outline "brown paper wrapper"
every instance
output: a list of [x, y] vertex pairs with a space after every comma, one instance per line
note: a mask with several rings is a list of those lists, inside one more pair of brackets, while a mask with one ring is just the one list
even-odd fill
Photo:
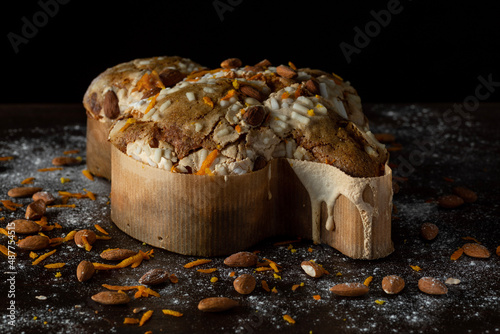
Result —
[[108, 140], [109, 131], [112, 124], [112, 122], [108, 121], [101, 122], [87, 117], [87, 152], [86, 154], [87, 168], [93, 175], [106, 178], [106, 179], [111, 180], [111, 144]]
[[[284, 159], [273, 160], [262, 170], [239, 176], [203, 176], [173, 173], [146, 165], [131, 158], [112, 146], [111, 150], [113, 178], [111, 200], [111, 218], [118, 227], [130, 236], [151, 245], [181, 254], [201, 256], [215, 256], [228, 255], [245, 249], [268, 237], [293, 234], [327, 244], [348, 256], [358, 259], [374, 259], [388, 256], [394, 249], [391, 239], [392, 177], [390, 168], [386, 166], [386, 175], [374, 178], [353, 178], [332, 166], [310, 162], [300, 162]], [[331, 193], [339, 193], [334, 202], [330, 200], [320, 201], [311, 191], [311, 185], [303, 179], [310, 172], [312, 178], [334, 178], [335, 189]]]

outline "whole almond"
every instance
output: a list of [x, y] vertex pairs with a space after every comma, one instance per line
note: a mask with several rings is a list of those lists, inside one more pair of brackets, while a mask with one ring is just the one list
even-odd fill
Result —
[[261, 125], [263, 121], [264, 121], [267, 115], [267, 114], [263, 106], [251, 106], [246, 109], [244, 114], [243, 115], [243, 119], [248, 125], [253, 126], [257, 126]]
[[91, 262], [84, 260], [82, 261], [81, 261], [77, 267], [77, 271], [76, 274], [78, 281], [83, 282], [88, 280], [92, 277], [95, 272], [95, 270], [94, 266]]
[[254, 290], [256, 285], [256, 281], [255, 279], [252, 275], [248, 274], [242, 274], [233, 281], [233, 286], [235, 290], [239, 293], [244, 295], [249, 294]]
[[151, 270], [147, 272], [139, 279], [139, 283], [147, 285], [155, 285], [160, 284], [169, 280], [169, 273], [166, 271], [162, 269], [157, 268]]
[[396, 139], [394, 135], [389, 133], [378, 133], [374, 135], [378, 142], [386, 144], [390, 143], [393, 143]]
[[31, 220], [37, 220], [42, 218], [46, 211], [46, 205], [44, 201], [42, 200], [36, 200], [27, 206], [26, 212], [25, 214], [25, 218]]
[[37, 235], [33, 235], [35, 236], [29, 236], [23, 239], [18, 243], [18, 247], [25, 250], [38, 250], [46, 248], [49, 246], [50, 242], [48, 237]]
[[222, 68], [227, 69], [237, 68], [242, 66], [242, 61], [238, 58], [230, 58], [225, 60], [220, 64]]
[[489, 251], [485, 246], [475, 243], [467, 243], [462, 247], [464, 251], [465, 254], [471, 257], [480, 258], [489, 258], [491, 255]]
[[477, 199], [477, 194], [473, 191], [465, 187], [460, 186], [458, 187], [454, 187], [453, 189], [453, 193], [458, 196], [462, 198], [466, 203], [472, 203], [476, 201]]
[[119, 102], [118, 98], [116, 94], [113, 90], [108, 90], [104, 96], [103, 106], [103, 110], [106, 117], [110, 119], [114, 119], [118, 117], [120, 115]]
[[205, 312], [220, 312], [228, 310], [235, 307], [239, 305], [239, 303], [232, 299], [224, 297], [212, 297], [210, 298], [206, 298], [201, 300], [198, 305], [198, 310]]
[[405, 286], [405, 282], [404, 279], [396, 275], [391, 275], [383, 278], [382, 283], [382, 288], [386, 294], [397, 294], [402, 291]]
[[32, 221], [23, 219], [19, 219], [14, 221], [10, 224], [13, 224], [15, 233], [20, 234], [32, 234], [40, 232], [42, 230], [42, 226]]
[[421, 236], [426, 240], [432, 240], [438, 235], [439, 229], [435, 224], [426, 222], [422, 224], [420, 231]]
[[320, 90], [318, 81], [314, 79], [310, 79], [305, 83], [305, 87], [312, 95], [316, 95], [320, 93]]
[[39, 192], [34, 193], [32, 197], [33, 201], [42, 200], [44, 201], [46, 205], [49, 205], [54, 203], [55, 202], [55, 198], [54, 197], [51, 193], [43, 191], [39, 191]]
[[345, 283], [341, 284], [338, 284], [329, 289], [333, 292], [333, 293], [340, 296], [355, 297], [364, 295], [368, 293], [369, 291], [369, 287], [361, 283]]
[[52, 163], [55, 166], [66, 166], [77, 165], [81, 163], [81, 159], [78, 159], [74, 157], [64, 156], [59, 156], [61, 157], [57, 157], [53, 158]]
[[252, 86], [247, 85], [244, 85], [240, 86], [240, 91], [245, 95], [258, 101], [262, 101], [263, 99], [261, 93], [257, 89], [252, 87]]
[[445, 284], [438, 280], [438, 279], [431, 277], [422, 277], [418, 282], [418, 288], [423, 292], [427, 294], [436, 295], [442, 295], [447, 293], [448, 289]]
[[456, 208], [464, 204], [464, 200], [460, 197], [455, 195], [445, 195], [438, 198], [438, 204], [443, 208], [451, 209]]
[[316, 278], [323, 276], [324, 272], [323, 268], [316, 263], [311, 261], [304, 261], [300, 264], [305, 273], [310, 276]]
[[228, 257], [224, 260], [224, 264], [230, 267], [246, 267], [255, 266], [258, 260], [258, 258], [256, 254], [249, 252], [238, 252]]
[[109, 249], [111, 250], [106, 250], [101, 253], [100, 257], [107, 260], [111, 260], [120, 261], [132, 256], [136, 255], [137, 253], [138, 252], [126, 249]]
[[85, 236], [89, 244], [91, 245], [95, 242], [97, 238], [95, 233], [93, 231], [86, 229], [79, 231], [75, 233], [74, 238], [75, 243], [78, 247], [83, 248], [85, 247], [84, 242], [83, 244], [82, 236]]
[[104, 291], [90, 297], [92, 300], [101, 304], [108, 305], [112, 305], [125, 304], [129, 302], [130, 301], [130, 297], [126, 294], [121, 292], [109, 291]]
[[285, 65], [279, 65], [276, 69], [277, 74], [283, 77], [291, 79], [296, 78], [298, 74], [297, 73], [297, 72], [290, 67]]
[[29, 197], [38, 192], [42, 190], [42, 188], [38, 187], [17, 187], [9, 190], [7, 194], [11, 197], [16, 198], [25, 197]]
[[160, 79], [165, 87], [172, 87], [184, 79], [184, 75], [179, 71], [174, 69], [166, 69], [159, 74]]

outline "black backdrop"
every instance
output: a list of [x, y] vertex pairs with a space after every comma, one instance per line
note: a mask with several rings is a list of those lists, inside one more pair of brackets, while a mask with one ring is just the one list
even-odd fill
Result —
[[[479, 75], [500, 83], [500, 1], [469, 1], [465, 3], [446, 1], [404, 0], [372, 1], [266, 1], [244, 0], [165, 1], [155, 0], [131, 1], [40, 0], [3, 3], [2, 12], [2, 59], [5, 65], [2, 74], [4, 91], [0, 103], [63, 103], [80, 102], [87, 86], [93, 78], [106, 68], [135, 58], [159, 55], [178, 55], [190, 58], [209, 67], [217, 67], [222, 59], [239, 56], [245, 64], [252, 64], [266, 58], [276, 65], [290, 61], [299, 67], [312, 67], [334, 72], [352, 82], [365, 102], [461, 102], [475, 91]], [[499, 102], [499, 87], [487, 100]]]

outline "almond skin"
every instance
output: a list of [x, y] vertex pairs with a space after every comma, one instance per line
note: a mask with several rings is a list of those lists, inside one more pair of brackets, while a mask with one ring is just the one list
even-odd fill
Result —
[[418, 282], [418, 288], [423, 292], [427, 294], [436, 295], [442, 295], [447, 293], [448, 289], [445, 284], [438, 280], [438, 279], [431, 277], [422, 277]]
[[489, 251], [485, 246], [475, 243], [467, 243], [462, 247], [464, 251], [465, 254], [471, 257], [480, 258], [489, 258], [491, 255]]
[[244, 295], [249, 294], [254, 290], [256, 285], [256, 281], [254, 277], [252, 275], [248, 274], [242, 274], [233, 281], [233, 286], [235, 290], [239, 293]]
[[37, 235], [33, 235], [35, 236], [29, 236], [23, 239], [18, 243], [18, 247], [25, 250], [38, 250], [43, 249], [48, 247], [50, 243], [48, 238], [43, 236]]
[[76, 245], [81, 248], [84, 248], [85, 246], [83, 242], [81, 237], [84, 236], [86, 237], [89, 244], [92, 245], [96, 240], [96, 235], [93, 231], [86, 229], [77, 232], [74, 236], [74, 240]]
[[130, 297], [124, 293], [111, 291], [104, 291], [90, 297], [92, 300], [98, 303], [106, 305], [114, 305], [125, 304], [129, 302], [130, 301]]
[[435, 224], [426, 222], [422, 224], [420, 232], [421, 235], [424, 239], [429, 241], [434, 239], [438, 235], [439, 229]]
[[77, 268], [77, 270], [76, 275], [79, 282], [83, 282], [88, 280], [92, 277], [95, 272], [95, 270], [94, 265], [90, 262], [85, 260], [80, 262]]
[[228, 310], [235, 307], [239, 305], [239, 303], [232, 299], [224, 297], [212, 297], [210, 298], [206, 298], [200, 301], [198, 305], [198, 310], [205, 312], [220, 312]]
[[383, 278], [382, 283], [382, 288], [386, 294], [397, 294], [403, 290], [405, 286], [405, 282], [404, 279], [396, 275], [391, 275]]
[[138, 252], [126, 249], [111, 249], [109, 250], [103, 251], [100, 255], [100, 257], [107, 260], [111, 260], [120, 261], [132, 256], [136, 255], [137, 253]]
[[38, 192], [42, 190], [42, 188], [38, 187], [16, 187], [18, 188], [13, 188], [8, 191], [8, 196], [15, 198], [25, 197], [29, 197]]
[[25, 214], [25, 218], [29, 220], [37, 220], [42, 218], [46, 211], [46, 205], [44, 201], [42, 200], [36, 200], [27, 206], [26, 212]]
[[316, 278], [323, 276], [324, 272], [324, 270], [317, 263], [310, 261], [304, 261], [300, 264], [305, 273], [310, 276]]
[[169, 280], [169, 273], [166, 271], [162, 269], [156, 268], [158, 269], [153, 269], [147, 272], [139, 279], [139, 283], [147, 285], [155, 285], [160, 284]]
[[342, 284], [338, 284], [329, 289], [333, 292], [333, 293], [340, 296], [355, 297], [364, 295], [368, 293], [370, 288], [361, 283], [344, 283]]
[[40, 232], [42, 229], [42, 227], [36, 223], [32, 221], [23, 219], [19, 219], [14, 221], [10, 224], [14, 224], [14, 230], [16, 234], [34, 234]]
[[230, 256], [224, 260], [224, 264], [230, 267], [247, 267], [254, 266], [257, 264], [258, 258], [254, 253], [246, 252], [240, 252], [234, 254]]

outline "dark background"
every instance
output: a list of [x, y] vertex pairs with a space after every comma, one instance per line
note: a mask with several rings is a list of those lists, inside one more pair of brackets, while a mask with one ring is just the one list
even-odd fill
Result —
[[[40, 25], [38, 32], [15, 52], [8, 38], [9, 33], [22, 34], [24, 16], [30, 23], [42, 8], [37, 1], [12, 1], [2, 7], [2, 59], [5, 65], [2, 72], [4, 90], [0, 103], [79, 103], [90, 81], [107, 67], [136, 58], [163, 55], [178, 55], [186, 57], [210, 67], [217, 67], [222, 59], [239, 56], [245, 64], [253, 64], [267, 57], [275, 65], [291, 61], [299, 67], [313, 67], [335, 72], [353, 83], [365, 103], [394, 102], [462, 102], [468, 95], [473, 95], [480, 75], [486, 77], [491, 74], [494, 81], [500, 81], [500, 73], [497, 63], [500, 58], [500, 1], [464, 2], [400, 0], [401, 12], [391, 17], [391, 22], [380, 30], [358, 54], [353, 54], [349, 64], [344, 56], [339, 45], [343, 42], [355, 46], [355, 26], [363, 30], [368, 22], [375, 20], [370, 12], [386, 9], [390, 1], [264, 1], [238, 0], [172, 1], [98, 1], [58, 0], [67, 4], [60, 4], [54, 15]], [[500, 102], [498, 90], [487, 101]], [[227, 6], [225, 12], [216, 10], [214, 5]], [[52, 3], [57, 0], [40, 0], [45, 3]]]

